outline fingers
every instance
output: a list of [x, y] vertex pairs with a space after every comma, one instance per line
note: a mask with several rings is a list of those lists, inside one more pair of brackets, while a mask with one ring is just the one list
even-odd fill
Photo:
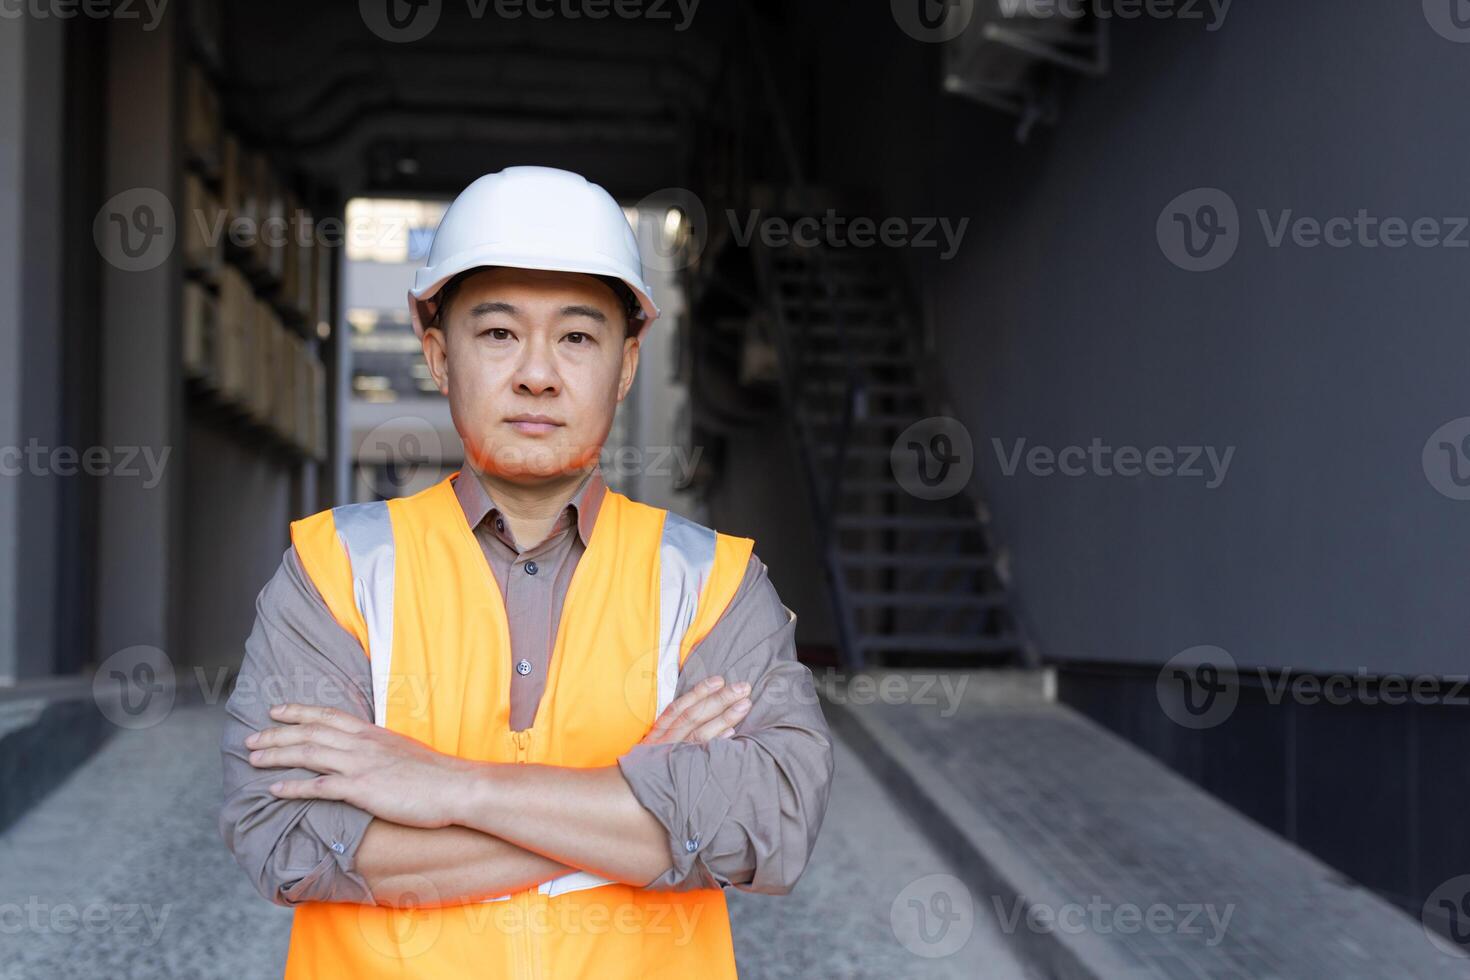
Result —
[[349, 753], [312, 742], [301, 743], [252, 751], [248, 758], [249, 764], [261, 769], [284, 768], [299, 768], [325, 774], [343, 773], [351, 758]]
[[724, 678], [717, 675], [702, 680], [695, 688], [671, 702], [659, 716], [647, 739], [655, 742], [664, 741], [669, 730], [685, 711], [701, 700], [718, 690], [724, 685]]
[[707, 742], [719, 737], [729, 737], [733, 735], [735, 726], [748, 714], [752, 702], [747, 698], [742, 698], [724, 710], [714, 719], [694, 729], [687, 741], [696, 742]]
[[245, 745], [253, 750], [311, 743], [345, 751], [351, 748], [352, 738], [341, 730], [314, 723], [264, 729], [246, 738]]
[[337, 800], [345, 799], [347, 784], [345, 780], [337, 776], [321, 775], [314, 778], [286, 780], [275, 783], [270, 786], [270, 792], [278, 798], [289, 799], [309, 798]]
[[666, 736], [667, 741], [695, 741], [694, 734], [714, 722], [712, 730], [715, 735], [728, 726], [723, 716], [724, 712], [744, 701], [745, 707], [736, 718], [741, 717], [750, 707], [746, 697], [750, 690], [750, 683], [740, 682], [732, 685], [724, 685], [696, 700], [670, 723]]
[[306, 705], [295, 703], [287, 703], [270, 707], [270, 715], [273, 720], [293, 724], [314, 723], [338, 729], [349, 734], [358, 734], [370, 725], [364, 721], [338, 709], [324, 706]]

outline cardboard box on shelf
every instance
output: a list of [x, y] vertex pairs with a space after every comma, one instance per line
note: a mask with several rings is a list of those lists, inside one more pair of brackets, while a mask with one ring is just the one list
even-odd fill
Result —
[[299, 202], [294, 193], [287, 191], [284, 197], [284, 219], [285, 225], [280, 278], [279, 306], [288, 312], [288, 316], [293, 319], [299, 316], [299, 310], [294, 300], [300, 289], [300, 231], [297, 220]]
[[295, 394], [294, 375], [296, 368], [295, 346], [298, 341], [291, 331], [278, 323], [274, 348], [274, 363], [272, 385], [271, 428], [283, 441], [292, 442], [294, 434]]
[[293, 442], [305, 455], [312, 455], [312, 427], [314, 423], [312, 408], [313, 379], [310, 362], [314, 355], [308, 342], [299, 340], [295, 352], [296, 363], [294, 377], [296, 395], [295, 402], [295, 416], [293, 422]]
[[210, 282], [216, 282], [220, 265], [224, 230], [218, 200], [201, 177], [193, 173], [186, 173], [184, 178], [185, 206], [177, 220], [182, 224], [183, 255], [186, 270]]
[[[242, 216], [246, 208], [245, 191], [245, 152], [238, 139], [233, 133], [225, 132], [221, 141], [221, 164], [220, 191], [221, 203], [227, 213], [227, 220]], [[230, 229], [226, 223], [226, 233]]]
[[196, 282], [185, 282], [183, 289], [183, 366], [187, 375], [211, 388], [216, 386], [218, 328], [218, 303], [206, 287]]
[[292, 218], [297, 247], [294, 253], [294, 289], [287, 294], [287, 301], [305, 326], [307, 336], [315, 336], [315, 310], [314, 293], [317, 281], [318, 247], [315, 241], [315, 225], [312, 214], [308, 209], [300, 208]]
[[274, 311], [268, 302], [257, 298], [254, 302], [254, 315], [252, 319], [252, 331], [249, 344], [250, 383], [248, 389], [247, 410], [252, 421], [262, 425], [268, 425], [270, 420], [274, 335], [278, 327]]
[[212, 179], [218, 176], [221, 164], [220, 127], [221, 110], [218, 93], [200, 65], [191, 62], [186, 69], [184, 103], [184, 145], [186, 158]]
[[308, 359], [308, 368], [311, 376], [310, 403], [311, 422], [309, 428], [309, 455], [319, 461], [325, 461], [328, 445], [326, 399], [326, 385], [325, 370], [321, 361], [314, 355]]
[[231, 262], [222, 266], [220, 281], [219, 319], [216, 367], [215, 373], [221, 397], [229, 404], [241, 409], [245, 408], [247, 388], [250, 380], [248, 338], [251, 331], [255, 315], [254, 297], [249, 284], [240, 270]]

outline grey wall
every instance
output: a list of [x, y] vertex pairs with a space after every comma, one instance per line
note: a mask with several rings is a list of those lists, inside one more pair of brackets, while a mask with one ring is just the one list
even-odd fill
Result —
[[[1057, 129], [1019, 147], [1009, 138], [1013, 120], [938, 93], [935, 51], [896, 32], [883, 9], [842, 27], [850, 36], [823, 47], [832, 76], [821, 101], [834, 148], [824, 159], [827, 179], [882, 187], [890, 213], [972, 218], [961, 253], [947, 264], [914, 252], [950, 393], [977, 446], [976, 486], [989, 498], [1001, 540], [1013, 551], [1017, 592], [1046, 657], [1159, 662], [1197, 643], [1223, 645], [1241, 664], [1461, 674], [1470, 615], [1470, 505], [1436, 493], [1420, 464], [1424, 443], [1442, 422], [1470, 414], [1470, 248], [1269, 248], [1255, 211], [1313, 216], [1446, 217], [1470, 215], [1470, 126], [1458, 104], [1470, 81], [1470, 45], [1452, 43], [1432, 31], [1419, 5], [1301, 3], [1234, 6], [1222, 30], [1210, 34], [1200, 22], [1115, 22], [1113, 74], [1078, 86]], [[991, 442], [1086, 446], [1094, 436], [1111, 445], [1237, 447], [1223, 486], [1210, 492], [1197, 479], [1004, 475]], [[1241, 242], [1232, 260], [1213, 273], [1183, 272], [1164, 257], [1154, 224], [1174, 196], [1202, 185], [1227, 191], [1241, 212]], [[882, 134], [843, 113], [883, 106]], [[880, 79], [858, 70], [877, 57], [886, 65]]]
[[181, 460], [188, 489], [185, 505], [187, 575], [183, 584], [182, 646], [171, 654], [177, 664], [204, 667], [238, 667], [255, 617], [255, 598], [279, 566], [289, 543], [289, 522], [317, 508], [299, 509], [292, 501], [292, 477], [295, 466], [242, 444], [233, 433], [227, 434], [194, 420], [187, 425], [187, 451]]

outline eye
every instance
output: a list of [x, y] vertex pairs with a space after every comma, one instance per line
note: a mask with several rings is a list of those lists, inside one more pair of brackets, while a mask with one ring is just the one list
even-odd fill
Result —
[[506, 328], [492, 327], [481, 332], [479, 336], [498, 341], [508, 339], [510, 331]]
[[590, 335], [584, 332], [573, 332], [568, 334], [566, 339], [571, 340], [577, 338], [574, 343], [580, 344], [591, 339]]

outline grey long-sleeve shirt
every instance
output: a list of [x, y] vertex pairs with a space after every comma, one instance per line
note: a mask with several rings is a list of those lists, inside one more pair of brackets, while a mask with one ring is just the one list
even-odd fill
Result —
[[[774, 894], [788, 893], [803, 872], [826, 810], [833, 764], [829, 731], [817, 701], [810, 671], [795, 659], [795, 615], [779, 599], [758, 557], [752, 555], [743, 580], [723, 615], [687, 658], [676, 688], [677, 697], [710, 675], [751, 683], [752, 708], [731, 737], [706, 744], [636, 745], [617, 760], [636, 798], [661, 822], [669, 838], [671, 867], [648, 887], [669, 890], [728, 886]], [[355, 868], [355, 854], [372, 814], [341, 801], [276, 799], [267, 788], [275, 779], [311, 775], [302, 770], [257, 769], [249, 764], [244, 738], [275, 723], [267, 716], [270, 705], [287, 701], [331, 705], [371, 722], [371, 665], [357, 641], [337, 623], [289, 548], [278, 571], [262, 591], [221, 741], [225, 796], [219, 820], [222, 837], [263, 896], [282, 905], [327, 901], [373, 904], [369, 887]], [[522, 551], [497, 506], [468, 469], [454, 480], [457, 497], [501, 589], [510, 625], [512, 662], [530, 664], [511, 672], [511, 726], [530, 727], [542, 696], [566, 588], [591, 534], [606, 487], [600, 470], [594, 470], [573, 495], [543, 542]], [[536, 562], [537, 574], [526, 574], [525, 563]]]

